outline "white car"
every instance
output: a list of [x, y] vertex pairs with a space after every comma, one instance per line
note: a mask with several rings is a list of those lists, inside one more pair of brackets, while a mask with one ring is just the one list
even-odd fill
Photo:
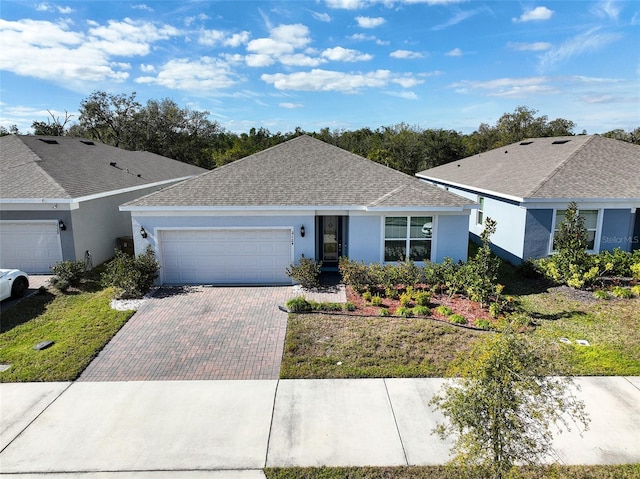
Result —
[[24, 295], [29, 286], [28, 275], [20, 270], [12, 269], [0, 269], [0, 301], [9, 298], [19, 298]]

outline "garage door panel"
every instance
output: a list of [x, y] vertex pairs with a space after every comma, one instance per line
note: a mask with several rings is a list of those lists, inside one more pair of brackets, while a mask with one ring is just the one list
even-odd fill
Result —
[[285, 271], [290, 264], [292, 256], [291, 229], [249, 229], [175, 230], [162, 231], [160, 237], [163, 281], [167, 283], [200, 284], [273, 284], [291, 283]]
[[28, 273], [50, 273], [50, 268], [63, 259], [57, 221], [43, 221], [6, 221], [0, 222], [0, 266], [4, 268], [15, 268], [23, 270]]

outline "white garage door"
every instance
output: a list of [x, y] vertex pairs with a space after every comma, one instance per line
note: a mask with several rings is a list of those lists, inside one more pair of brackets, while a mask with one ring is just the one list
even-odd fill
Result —
[[50, 268], [62, 259], [62, 253], [58, 222], [54, 221], [0, 221], [0, 267], [5, 268], [11, 268], [20, 269], [28, 273], [50, 273]]
[[162, 268], [161, 272], [164, 283], [183, 284], [279, 284], [290, 283], [291, 279], [286, 275], [285, 270], [292, 262], [292, 229], [208, 229], [204, 230], [166, 230], [160, 232], [160, 244], [162, 259]]

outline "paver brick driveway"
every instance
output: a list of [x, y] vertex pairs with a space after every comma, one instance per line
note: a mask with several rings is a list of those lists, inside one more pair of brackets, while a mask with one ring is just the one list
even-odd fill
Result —
[[221, 287], [186, 286], [182, 287], [164, 287], [140, 308], [81, 375], [80, 381], [180, 380], [239, 379], [278, 379], [286, 330], [287, 314], [278, 309], [278, 305], [284, 305], [289, 298], [297, 296], [292, 287]]

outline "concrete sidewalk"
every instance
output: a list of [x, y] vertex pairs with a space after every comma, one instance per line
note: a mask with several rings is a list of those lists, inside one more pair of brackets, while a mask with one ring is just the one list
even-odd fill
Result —
[[[47, 473], [47, 477], [117, 478], [132, 477], [147, 479], [182, 477], [189, 479], [218, 478], [253, 479], [264, 478], [261, 468], [275, 466], [384, 466], [441, 464], [447, 461], [449, 444], [444, 443], [430, 432], [442, 416], [430, 410], [428, 401], [441, 385], [443, 379], [359, 379], [351, 380], [175, 381], [143, 382], [100, 382], [0, 384], [0, 473], [17, 478]], [[553, 446], [559, 460], [566, 464], [608, 464], [640, 462], [640, 377], [582, 377], [575, 380], [583, 389], [578, 395], [584, 400], [592, 420], [590, 428], [582, 437], [575, 430], [558, 436]]]

